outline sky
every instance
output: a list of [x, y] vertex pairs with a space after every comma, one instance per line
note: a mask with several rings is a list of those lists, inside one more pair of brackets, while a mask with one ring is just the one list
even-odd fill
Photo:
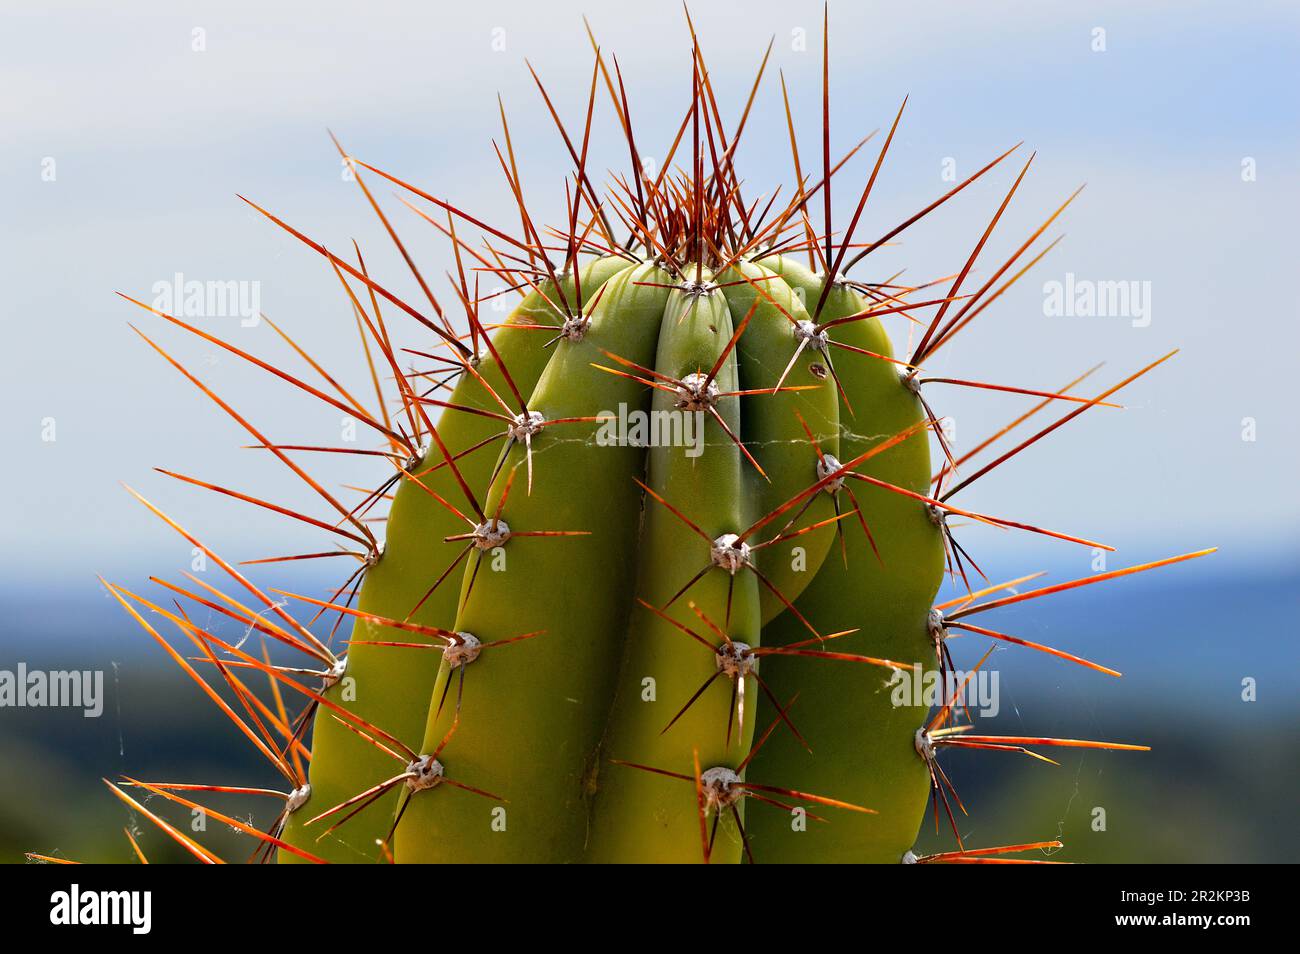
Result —
[[[120, 485], [134, 486], [235, 559], [288, 551], [318, 536], [156, 474], [157, 465], [297, 505], [311, 501], [291, 473], [243, 446], [249, 439], [130, 330], [135, 322], [279, 441], [337, 442], [340, 416], [114, 296], [119, 291], [147, 300], [175, 276], [257, 288], [258, 305], [352, 389], [368, 383], [346, 300], [324, 262], [238, 201], [245, 194], [333, 248], [358, 240], [376, 277], [403, 295], [419, 294], [328, 139], [331, 129], [353, 154], [509, 227], [514, 208], [492, 152], [502, 95], [534, 214], [558, 222], [568, 159], [524, 63], [533, 63], [569, 127], [579, 124], [593, 64], [582, 12], [605, 50], [618, 56], [643, 154], [664, 150], [689, 100], [690, 34], [674, 4], [131, 3], [9, 2], [0, 28], [0, 217], [0, 310], [4, 519], [0, 569], [11, 596], [26, 587], [93, 586], [93, 573], [133, 574], [188, 564], [190, 546], [149, 515]], [[1110, 384], [1176, 347], [1181, 353], [1123, 394], [1124, 410], [1095, 409], [981, 482], [964, 504], [1114, 543], [1127, 563], [1220, 543], [1223, 572], [1297, 563], [1293, 393], [1298, 352], [1294, 224], [1300, 211], [1300, 114], [1294, 72], [1300, 45], [1300, 11], [1288, 4], [836, 3], [830, 4], [831, 149], [837, 156], [908, 103], [861, 230], [880, 234], [1010, 146], [1034, 162], [973, 275], [981, 282], [1081, 183], [1087, 188], [1046, 234], [1064, 241], [932, 363], [931, 373], [1053, 390], [1101, 360], [1097, 385]], [[819, 162], [821, 6], [815, 3], [699, 3], [691, 9], [727, 122], [734, 122], [769, 39], [774, 49], [737, 161], [758, 192], [792, 180], [777, 70], [788, 82], [804, 163]], [[1006, 163], [870, 261], [860, 278], [934, 278], [957, 270], [1019, 169]], [[957, 446], [969, 446], [1033, 402], [950, 387], [931, 399], [954, 422]], [[1132, 282], [1144, 305], [1120, 316], [1050, 314], [1052, 283]], [[1090, 551], [990, 532], [975, 543], [1011, 567], [1015, 559], [1089, 571]], [[428, 276], [453, 266], [447, 244], [383, 188], [376, 191]], [[220, 316], [206, 326], [241, 347], [291, 364], [296, 360], [268, 326]], [[624, 171], [627, 156], [607, 101], [598, 97], [593, 168]], [[836, 222], [844, 223], [874, 161], [878, 136], [835, 182]], [[373, 465], [310, 461], [330, 486], [376, 478]], [[428, 344], [415, 327], [399, 326], [403, 344]]]

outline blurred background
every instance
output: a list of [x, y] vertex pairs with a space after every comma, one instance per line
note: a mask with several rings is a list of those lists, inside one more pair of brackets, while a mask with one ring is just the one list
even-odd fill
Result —
[[[21, 862], [26, 851], [90, 861], [130, 859], [123, 826], [134, 826], [152, 859], [176, 858], [163, 837], [106, 791], [103, 776], [266, 785], [275, 779], [207, 700], [97, 584], [97, 574], [158, 599], [147, 576], [190, 570], [191, 547], [122, 490], [128, 482], [233, 561], [320, 548], [316, 532], [157, 475], [161, 466], [302, 507], [315, 506], [290, 472], [246, 445], [248, 437], [129, 330], [136, 322], [276, 440], [336, 444], [340, 415], [114, 296], [116, 290], [149, 301], [176, 276], [256, 287], [259, 306], [352, 390], [369, 387], [349, 307], [324, 261], [238, 201], [245, 194], [334, 249], [358, 240], [377, 279], [404, 296], [420, 294], [327, 137], [330, 128], [352, 153], [510, 229], [517, 215], [491, 149], [502, 95], [534, 216], [559, 223], [568, 158], [523, 61], [533, 63], [570, 129], [579, 130], [593, 59], [582, 16], [623, 69], [642, 154], [662, 156], [690, 99], [690, 38], [680, 9], [628, 3], [138, 3], [13, 2], [0, 11], [0, 120], [0, 251], [5, 519], [0, 557], [0, 670], [102, 670], [104, 712], [0, 707], [0, 861]], [[953, 753], [944, 760], [971, 814], [960, 823], [969, 845], [1062, 838], [1064, 861], [1282, 861], [1294, 858], [1300, 673], [1292, 624], [1300, 607], [1294, 392], [1297, 346], [1294, 225], [1300, 205], [1299, 10], [1283, 3], [1030, 3], [830, 4], [831, 151], [838, 156], [910, 101], [858, 235], [876, 237], [1021, 139], [1038, 156], [971, 280], [983, 281], [1078, 184], [1088, 187], [1048, 234], [1064, 242], [934, 359], [930, 372], [1055, 390], [1101, 360], [1095, 392], [1175, 347], [1182, 353], [1120, 395], [1125, 410], [1094, 409], [978, 483], [964, 504], [1113, 543], [1107, 570], [1217, 544], [1213, 557], [1002, 611], [988, 625], [1075, 652], [1125, 672], [1117, 680], [1012, 646], [994, 653], [1003, 702], [992, 731], [1145, 742], [1150, 754], [1063, 751], [1056, 767], [1000, 753]], [[737, 160], [751, 193], [793, 179], [777, 70], [786, 76], [805, 168], [819, 164], [821, 5], [761, 1], [691, 6], [724, 118], [734, 124], [769, 39], [774, 49]], [[1009, 161], [870, 259], [857, 278], [931, 279], [957, 270], [1018, 170]], [[960, 537], [994, 581], [1041, 570], [1056, 582], [1097, 572], [1090, 549], [972, 526]], [[1033, 405], [1034, 399], [952, 388], [929, 394], [963, 449]], [[1145, 316], [1054, 316], [1045, 305], [1048, 284], [1136, 281], [1147, 292]], [[371, 177], [371, 184], [428, 277], [454, 267], [447, 244]], [[204, 326], [248, 350], [291, 365], [298, 359], [266, 324], [216, 316]], [[626, 170], [626, 150], [602, 89], [589, 168]], [[306, 462], [326, 486], [378, 483], [384, 465], [318, 455]], [[836, 177], [836, 222], [845, 223], [874, 161], [879, 137]], [[327, 594], [336, 568], [299, 564], [253, 575], [265, 584]], [[427, 348], [427, 335], [390, 309], [399, 343]], [[232, 859], [250, 846], [210, 825], [209, 843]], [[960, 664], [973, 665], [987, 647], [975, 637], [954, 644]], [[227, 810], [265, 824], [267, 806], [229, 801]], [[948, 848], [930, 827], [922, 848]]]

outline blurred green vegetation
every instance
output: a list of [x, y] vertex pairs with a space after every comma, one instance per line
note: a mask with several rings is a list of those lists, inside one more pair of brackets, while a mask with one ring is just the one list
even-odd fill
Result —
[[[971, 815], [958, 821], [968, 847], [1061, 838], [1067, 846], [1051, 857], [1074, 862], [1211, 862], [1289, 861], [1296, 856], [1300, 837], [1290, 815], [1300, 766], [1300, 742], [1289, 723], [1277, 722], [1267, 729], [1222, 715], [1197, 717], [1183, 706], [1089, 713], [1084, 721], [1091, 738], [1140, 739], [1154, 747], [1150, 754], [1045, 749], [1062, 763], [1055, 767], [1010, 753], [946, 751], [943, 761]], [[189, 859], [146, 819], [113, 798], [99, 779], [124, 773], [149, 780], [284, 786], [187, 679], [155, 658], [121, 666], [100, 719], [85, 719], [78, 710], [6, 710], [0, 720], [0, 759], [8, 769], [0, 775], [0, 860], [21, 863], [27, 850], [87, 862], [130, 862], [134, 857], [122, 829], [131, 826], [152, 862]], [[201, 796], [197, 799], [233, 816], [265, 827], [279, 807], [263, 799]], [[247, 859], [254, 842], [211, 820], [197, 838], [230, 861]], [[941, 811], [939, 836], [929, 815], [918, 844], [921, 852], [952, 850], [952, 833]], [[137, 793], [141, 801], [188, 832], [190, 818], [186, 808]], [[1018, 698], [1020, 709], [1050, 707], [1054, 698]], [[1094, 808], [1105, 809], [1105, 831], [1093, 831]], [[998, 719], [989, 731], [1013, 733], [1022, 729]]]
[[[1225, 718], [1199, 719], [1188, 712], [1136, 710], [1112, 713], [1095, 738], [1139, 739], [1153, 748], [1147, 753], [1037, 749], [1062, 763], [1054, 767], [1016, 754], [993, 752], [945, 753], [944, 763], [971, 815], [958, 822], [968, 848], [1058, 839], [1066, 846], [1051, 856], [1054, 860], [1099, 863], [1291, 862], [1300, 850], [1300, 833], [1294, 823], [1294, 793], [1300, 770], [1300, 740], [1294, 730], [1294, 720], [1248, 735]], [[940, 809], [940, 834], [935, 836], [933, 816], [928, 817], [918, 844], [924, 852], [953, 850], [952, 831]], [[1104, 811], [1104, 830], [1094, 830], [1097, 808]]]
[[[140, 780], [255, 785], [284, 789], [284, 785], [195, 685], [173, 667], [156, 659], [121, 665], [116, 682], [109, 671], [105, 709], [101, 717], [87, 720], [78, 709], [5, 709], [0, 720], [0, 762], [11, 769], [0, 774], [0, 861], [23, 862], [25, 851], [85, 862], [130, 862], [136, 859], [122, 828], [127, 827], [135, 833], [151, 862], [193, 860], [141, 814], [116, 799], [100, 780], [128, 774]], [[232, 816], [265, 827], [281, 806], [261, 799], [198, 796], [193, 799]], [[254, 841], [209, 818], [206, 831], [193, 835], [228, 861], [241, 860], [253, 851]], [[135, 798], [185, 832], [190, 832], [189, 809], [130, 789]]]

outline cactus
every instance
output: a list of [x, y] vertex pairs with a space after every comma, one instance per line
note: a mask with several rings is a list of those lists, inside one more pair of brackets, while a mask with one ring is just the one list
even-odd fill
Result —
[[[133, 298], [128, 300], [354, 418], [373, 434], [373, 448], [325, 448], [275, 442], [142, 330], [143, 339], [311, 488], [326, 510], [321, 517], [167, 470], [162, 473], [333, 534], [340, 549], [249, 562], [345, 558], [356, 566], [326, 599], [263, 586], [137, 493], [142, 502], [218, 565], [239, 589], [158, 580], [174, 604], [104, 582], [110, 593], [206, 693], [284, 781], [280, 787], [124, 780], [108, 787], [203, 862], [220, 859], [134, 798], [132, 789], [197, 810], [199, 792], [274, 799], [275, 820], [263, 830], [211, 812], [256, 839], [255, 859], [311, 862], [554, 861], [993, 861], [1058, 842], [967, 849], [955, 817], [964, 810], [938, 755], [949, 746], [1040, 754], [1048, 746], [1142, 749], [1135, 744], [979, 734], [951, 685], [939, 701], [896, 697], [901, 678], [956, 670], [947, 639], [956, 632], [1027, 647], [1114, 677], [1115, 669], [972, 622], [993, 609], [1204, 555], [1207, 550], [1032, 590], [986, 580], [949, 523], [950, 517], [1096, 549], [1104, 543], [961, 507], [953, 496], [1084, 412], [1098, 408], [1169, 355], [1089, 398], [1073, 393], [1086, 375], [1054, 391], [928, 375], [927, 362], [1057, 243], [1039, 244], [1073, 194], [976, 287], [973, 269], [1034, 158], [1022, 165], [966, 261], [947, 279], [913, 285], [849, 276], [874, 251], [1002, 165], [1014, 146], [878, 240], [854, 242], [904, 110], [895, 116], [847, 223], [832, 223], [832, 188], [866, 140], [836, 162], [824, 127], [819, 175], [804, 174], [788, 97], [785, 102], [795, 184], [783, 194], [751, 195], [734, 162], [768, 58], [734, 127], [723, 123], [694, 27], [691, 97], [659, 173], [642, 164], [623, 77], [596, 48], [582, 133], [567, 130], [539, 78], [536, 82], [573, 162], [561, 227], [542, 226], [525, 200], [505, 109], [496, 157], [520, 213], [517, 231], [491, 224], [338, 148], [419, 286], [424, 302], [408, 302], [372, 276], [360, 251], [341, 256], [257, 204], [248, 204], [325, 262], [354, 320], [377, 400], [363, 402], [276, 325], [271, 326], [310, 368], [297, 374]], [[450, 280], [466, 322], [458, 331], [370, 190], [372, 176], [400, 189], [409, 208], [450, 240], [457, 272]], [[934, 408], [946, 386], [1018, 393], [1036, 401], [1019, 420], [963, 454], [948, 441]], [[631, 169], [603, 194], [591, 183], [589, 141], [602, 85], [627, 143]], [[299, 462], [329, 452], [369, 456], [388, 471], [374, 489], [347, 504]], [[956, 850], [920, 858], [912, 850], [928, 804], [949, 817]], [[986, 464], [969, 463], [1036, 414], [1061, 415]], [[275, 647], [275, 653], [196, 622], [184, 604], [218, 615]], [[389, 327], [396, 310], [414, 321], [420, 347], [399, 349]], [[523, 296], [504, 322], [484, 322], [483, 305], [513, 291]], [[170, 626], [198, 655], [185, 655], [162, 633]], [[945, 576], [964, 592], [936, 604]], [[382, 544], [370, 519], [388, 504]], [[902, 358], [893, 345], [905, 336], [916, 345]], [[483, 294], [484, 274], [506, 289]]]

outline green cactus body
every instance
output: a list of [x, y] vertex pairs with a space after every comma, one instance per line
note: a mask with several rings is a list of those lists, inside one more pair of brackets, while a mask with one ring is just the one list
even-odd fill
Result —
[[[806, 436], [811, 432], [828, 455], [839, 453], [839, 406], [825, 355], [807, 343], [799, 350], [800, 335], [813, 332], [802, 294], [768, 267], [743, 261], [719, 276], [735, 324], [750, 318], [738, 343], [740, 387], [749, 393], [742, 400], [743, 441], [767, 477], [747, 471], [748, 478], [755, 487], [760, 515], [774, 512], [818, 480], [818, 459]], [[759, 552], [756, 563], [772, 586], [759, 587], [764, 624], [786, 610], [785, 600], [793, 601], [810, 582], [835, 537], [835, 528], [827, 525]], [[822, 525], [836, 516], [830, 495], [818, 492], [781, 514], [765, 537], [775, 536], [780, 529]]]
[[[634, 576], [642, 450], [631, 446], [599, 446], [600, 422], [557, 424], [532, 436], [532, 492], [524, 446], [517, 442], [505, 457], [484, 507], [493, 516], [508, 484], [511, 490], [500, 516], [512, 532], [575, 531], [590, 535], [553, 537], [513, 536], [493, 552], [472, 554], [465, 569], [456, 628], [486, 642], [536, 631], [542, 634], [512, 646], [490, 650], [455, 674], [444, 664], [441, 680], [465, 678], [457, 731], [441, 756], [450, 778], [502, 796], [503, 804], [450, 788], [415, 793], [397, 831], [396, 852], [399, 861], [498, 860], [578, 860], [587, 831], [583, 787], [600, 735], [624, 639]], [[638, 266], [609, 280], [581, 340], [560, 340], [527, 405], [550, 421], [644, 408], [647, 390], [636, 381], [599, 370], [607, 351], [641, 364], [653, 364], [659, 318], [668, 298], [669, 274], [651, 266]], [[452, 687], [445, 702], [441, 684], [434, 693], [422, 752], [432, 752], [453, 726], [459, 687]]]
[[[709, 540], [741, 532], [754, 518], [755, 502], [747, 491], [751, 467], [717, 422], [692, 411], [702, 422], [705, 443], [698, 457], [681, 447], [654, 447], [649, 450], [647, 484], [653, 493], [674, 504], [706, 535], [702, 537], [659, 502], [647, 500], [635, 596], [716, 644], [722, 642], [690, 608], [688, 601], [739, 642], [757, 646], [760, 628], [757, 582], [751, 574], [713, 567], [667, 608], [675, 594], [711, 561]], [[654, 610], [640, 604], [635, 608], [617, 693], [602, 754], [607, 759], [619, 759], [691, 776], [696, 751], [703, 769], [735, 766], [745, 756], [753, 731], [752, 704], [747, 704], [744, 723], [729, 721], [734, 681], [719, 674], [717, 657]], [[626, 765], [602, 764], [596, 779], [589, 858], [594, 861], [702, 861], [696, 796], [691, 783]], [[658, 371], [679, 379], [710, 370], [732, 335], [731, 315], [722, 294], [675, 292], [663, 316], [656, 363]], [[716, 408], [734, 434], [741, 431], [741, 400], [723, 397]], [[719, 391], [735, 391], [738, 379], [734, 351], [719, 369], [715, 382]], [[731, 830], [718, 841], [718, 860], [739, 860], [740, 846]], [[658, 390], [653, 401], [656, 412], [674, 411], [675, 396]], [[713, 682], [684, 712], [682, 708], [708, 680]]]
[[[361, 610], [401, 618], [427, 589], [429, 580], [460, 547], [468, 550], [457, 579], [425, 600], [418, 618], [488, 643], [529, 635], [509, 648], [492, 648], [467, 661], [380, 647], [357, 646], [404, 695], [361, 717], [411, 735], [412, 706], [424, 705], [422, 755], [436, 754], [440, 779], [425, 788], [401, 786], [331, 835], [348, 852], [385, 836], [398, 812], [395, 852], [398, 861], [699, 861], [703, 856], [694, 769], [742, 780], [756, 725], [777, 717], [769, 701], [760, 708], [755, 665], [764, 623], [786, 644], [854, 626], [905, 628], [892, 589], [916, 573], [910, 552], [937, 538], [933, 526], [911, 527], [907, 507], [885, 491], [857, 490], [880, 534], [901, 540], [894, 577], [882, 577], [865, 543], [850, 536], [849, 564], [866, 578], [822, 578], [837, 522], [849, 510], [821, 486], [835, 453], [856, 453], [918, 419], [916, 401], [887, 362], [865, 358], [841, 380], [874, 414], [871, 434], [854, 433], [805, 305], [821, 293], [816, 278], [788, 261], [738, 262], [718, 276], [691, 267], [680, 280], [649, 264], [620, 271], [606, 259], [588, 273], [612, 272], [580, 336], [558, 338], [541, 371], [510, 372], [517, 386], [536, 376], [526, 409], [540, 415], [536, 429], [500, 455], [467, 455], [459, 466], [467, 481], [490, 487], [482, 508], [496, 534], [482, 545], [440, 542], [464, 532], [428, 494], [405, 486], [390, 516], [390, 549], [370, 577]], [[821, 687], [855, 694], [888, 678], [876, 667], [789, 658], [770, 660], [769, 689], [784, 703], [809, 687], [798, 718], [813, 727], [839, 718], [842, 696], [822, 695]], [[329, 796], [335, 805], [402, 771], [388, 755], [333, 720], [319, 721], [312, 780], [333, 768]], [[843, 772], [816, 773], [794, 733], [780, 726], [759, 755], [762, 779], [851, 799], [897, 785], [846, 791]], [[708, 802], [710, 860], [742, 860], [743, 799], [725, 796]], [[913, 487], [929, 463], [922, 434], [872, 461], [872, 473]], [[494, 421], [448, 407], [438, 428], [453, 453], [501, 429]], [[646, 429], [650, 449], [599, 440], [605, 416], [630, 410], [670, 424]], [[880, 624], [846, 620], [845, 586], [875, 587]], [[884, 353], [889, 345], [876, 321], [847, 325], [852, 344]], [[440, 557], [417, 566], [390, 558], [409, 533]], [[912, 640], [859, 640], [873, 654], [925, 658]], [[719, 565], [716, 541], [728, 534], [748, 534], [733, 566]], [[862, 309], [856, 293], [836, 288], [825, 310], [827, 318]], [[756, 832], [786, 822], [782, 809], [764, 805], [755, 815]], [[453, 502], [461, 491], [446, 467], [434, 472], [438, 493]], [[522, 351], [535, 362], [542, 343], [521, 341], [502, 357]], [[368, 757], [340, 763], [331, 743]], [[478, 383], [475, 408], [495, 399]], [[386, 629], [362, 620], [367, 638]], [[690, 401], [682, 383], [706, 389]], [[881, 823], [853, 820], [870, 833]], [[495, 338], [526, 334], [506, 327]], [[809, 433], [827, 458], [820, 463]]]
[[[397, 795], [391, 794], [318, 841], [329, 820], [304, 828], [305, 821], [395, 773], [392, 759], [332, 717], [323, 714], [314, 721], [310, 775], [311, 797], [289, 819], [284, 839], [332, 862], [354, 862], [379, 859], [378, 840], [387, 836]], [[360, 611], [404, 621], [426, 593], [432, 581], [454, 559], [459, 547], [442, 539], [465, 528], [452, 513], [408, 479], [396, 485], [382, 556], [367, 572], [357, 600]], [[411, 651], [362, 643], [349, 647], [345, 679], [326, 692], [326, 697], [413, 746], [421, 739], [440, 659], [436, 652]], [[493, 335], [494, 348], [519, 388], [529, 390], [545, 368], [547, 332], [502, 326]], [[438, 424], [440, 437], [451, 454], [459, 454], [502, 430], [493, 419], [465, 413], [446, 413]], [[432, 445], [420, 463], [404, 465], [428, 487], [464, 511], [465, 499], [438, 446]], [[522, 299], [506, 324], [557, 326], [562, 319], [551, 304], [560, 298], [549, 281]], [[455, 616], [458, 586], [448, 585], [435, 590], [409, 619], [413, 622], [445, 627]], [[583, 299], [590, 301], [605, 280], [628, 266], [626, 260], [610, 257], [586, 262], [580, 271]], [[478, 378], [463, 374], [448, 402], [495, 411], [497, 406]], [[456, 462], [467, 483], [476, 489], [486, 485], [496, 458], [490, 452], [466, 454]], [[358, 619], [351, 639], [375, 641], [410, 641], [411, 634]], [[475, 369], [485, 382], [505, 394], [506, 386], [497, 360], [488, 354]], [[575, 303], [577, 291], [571, 278], [561, 280], [565, 297]], [[287, 851], [279, 853], [284, 862], [302, 861]]]
[[[751, 771], [766, 778], [796, 779], [809, 790], [825, 792], [877, 811], [878, 815], [843, 814], [827, 825], [809, 821], [805, 826], [775, 812], [755, 813], [751, 825], [756, 847], [767, 860], [791, 862], [897, 862], [913, 844], [927, 801], [930, 774], [914, 746], [915, 732], [925, 721], [926, 706], [895, 705], [889, 672], [875, 667], [835, 663], [815, 658], [774, 658], [763, 673], [778, 698], [802, 692], [790, 716], [812, 745], [809, 753], [791, 735], [776, 733], [756, 758]], [[942, 534], [922, 502], [861, 482], [849, 482], [879, 550], [879, 560], [857, 521], [844, 521], [849, 560], [827, 559], [795, 605], [828, 632], [858, 628], [859, 632], [836, 640], [834, 649], [908, 662], [936, 660], [926, 621], [945, 568]], [[836, 371], [853, 410], [842, 406], [841, 457], [846, 462], [925, 419], [919, 400], [900, 379], [899, 366], [879, 358], [840, 351]], [[927, 434], [922, 431], [860, 464], [858, 471], [918, 493], [928, 493], [931, 473]], [[837, 326], [835, 341], [892, 357], [890, 339], [876, 317]], [[823, 294], [820, 278], [786, 258], [766, 261], [813, 304]], [[836, 286], [827, 297], [818, 320], [823, 322], [862, 311], [867, 303], [852, 289]], [[806, 631], [790, 612], [764, 627], [764, 643], [778, 646], [807, 637]]]

